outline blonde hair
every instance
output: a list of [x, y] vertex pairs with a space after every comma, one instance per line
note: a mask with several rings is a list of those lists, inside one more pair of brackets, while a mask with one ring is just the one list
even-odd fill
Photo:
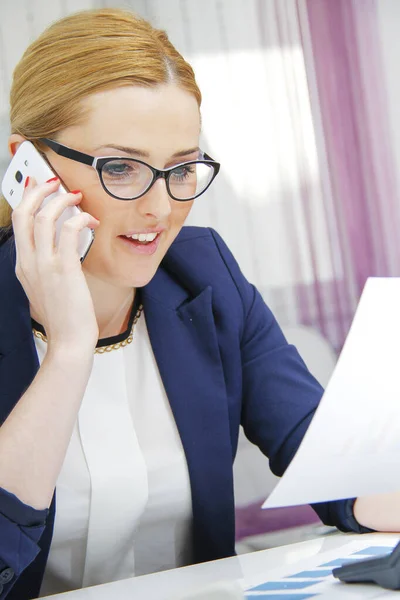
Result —
[[[14, 71], [10, 97], [10, 117], [12, 133], [17, 133], [32, 141], [42, 137], [53, 137], [66, 127], [77, 124], [85, 117], [81, 103], [84, 98], [99, 91], [127, 85], [136, 85], [150, 87], [172, 81], [194, 95], [200, 108], [201, 96], [192, 68], [170, 42], [166, 33], [153, 27], [150, 23], [128, 11], [120, 9], [95, 9], [72, 14], [52, 24], [28, 47]], [[10, 227], [12, 210], [4, 199], [0, 197], [0, 227]]]

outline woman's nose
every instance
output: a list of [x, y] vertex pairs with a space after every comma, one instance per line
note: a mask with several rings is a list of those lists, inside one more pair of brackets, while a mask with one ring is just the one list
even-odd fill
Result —
[[167, 191], [166, 182], [163, 178], [159, 178], [153, 185], [147, 193], [136, 201], [138, 204], [137, 209], [143, 216], [152, 217], [161, 222], [169, 216], [171, 212], [171, 199]]

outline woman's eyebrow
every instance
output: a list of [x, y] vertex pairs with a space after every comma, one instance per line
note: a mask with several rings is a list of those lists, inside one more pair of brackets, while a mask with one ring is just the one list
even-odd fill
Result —
[[194, 153], [199, 151], [200, 149], [198, 146], [187, 150], [180, 151], [173, 154], [171, 158], [177, 158]]
[[[99, 147], [95, 148], [95, 151], [105, 148], [111, 148], [123, 152], [127, 154], [132, 154], [138, 156], [142, 158], [149, 158], [150, 154], [148, 152], [130, 147], [127, 147], [114, 144], [106, 144]], [[179, 151], [173, 154], [170, 158], [177, 158], [185, 156], [199, 151], [199, 147], [196, 147], [185, 150]]]

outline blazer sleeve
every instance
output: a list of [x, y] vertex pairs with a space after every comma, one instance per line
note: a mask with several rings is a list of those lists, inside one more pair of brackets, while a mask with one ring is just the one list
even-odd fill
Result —
[[37, 510], [23, 503], [14, 495], [0, 487], [0, 600], [5, 599], [21, 574], [35, 558], [40, 551], [38, 544], [45, 527], [48, 510]]
[[[245, 279], [231, 253], [222, 239], [215, 231], [211, 230], [220, 255], [231, 275], [243, 303], [243, 328], [241, 338], [241, 347], [243, 382], [243, 399], [241, 423], [248, 439], [257, 446], [269, 458], [271, 470], [278, 476], [282, 475], [294, 456], [312, 419], [323, 393], [323, 389], [309, 371], [294, 346], [288, 344], [277, 322], [256, 288]], [[357, 523], [353, 513], [354, 498], [313, 504], [314, 509], [325, 524], [335, 526], [343, 531], [351, 531], [360, 533], [373, 531]]]

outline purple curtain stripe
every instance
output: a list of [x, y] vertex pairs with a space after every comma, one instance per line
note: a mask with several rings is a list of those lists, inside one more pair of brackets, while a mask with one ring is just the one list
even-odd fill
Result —
[[[342, 269], [338, 272], [334, 284], [319, 281], [316, 268], [312, 286], [299, 286], [298, 293], [302, 322], [319, 327], [324, 335], [333, 341], [329, 331], [328, 314], [336, 313], [336, 326], [341, 335], [334, 342], [337, 348], [342, 344], [355, 309], [355, 304], [369, 276], [389, 276], [398, 274], [400, 263], [399, 236], [395, 234], [400, 224], [394, 165], [389, 136], [384, 82], [381, 66], [381, 52], [375, 0], [356, 1], [352, 0], [305, 0], [313, 54], [313, 64], [305, 67], [314, 71], [321, 115], [325, 148], [333, 197], [333, 216], [337, 230]], [[311, 240], [313, 236], [311, 219], [308, 214], [308, 234]], [[307, 203], [305, 197], [305, 211], [307, 215]]]

